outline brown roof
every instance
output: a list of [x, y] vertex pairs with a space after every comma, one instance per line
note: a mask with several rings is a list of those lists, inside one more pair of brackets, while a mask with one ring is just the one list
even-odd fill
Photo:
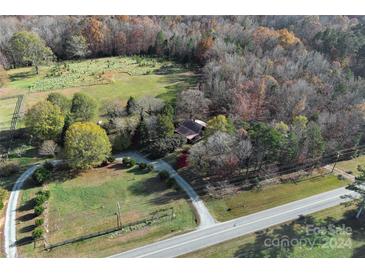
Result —
[[178, 134], [184, 135], [187, 139], [191, 140], [197, 136], [201, 134], [203, 127], [202, 125], [192, 120], [186, 120], [177, 128], [176, 128], [175, 132], [180, 133]]

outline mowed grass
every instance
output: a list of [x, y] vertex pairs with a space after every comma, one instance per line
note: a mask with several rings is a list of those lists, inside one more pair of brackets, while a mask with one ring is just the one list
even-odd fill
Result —
[[[121, 209], [122, 223], [126, 224], [138, 221], [148, 217], [157, 210], [162, 209], [173, 208], [176, 217], [170, 221], [166, 221], [138, 230], [117, 235], [109, 235], [62, 247], [56, 248], [49, 252], [44, 251], [40, 248], [34, 249], [31, 243], [20, 246], [21, 256], [30, 257], [93, 257], [106, 256], [148, 243], [155, 240], [193, 229], [196, 225], [194, 214], [183, 193], [174, 189], [166, 187], [166, 184], [159, 180], [156, 172], [144, 173], [135, 168], [129, 169], [123, 169], [118, 165], [90, 170], [72, 179], [64, 180], [63, 176], [48, 185], [51, 195], [48, 206], [47, 221], [49, 231], [46, 236], [49, 243], [54, 243], [79, 236], [114, 227], [116, 226], [117, 201], [120, 203]], [[34, 218], [18, 227], [20, 239], [29, 237], [31, 233], [23, 228], [34, 224]], [[32, 188], [24, 191], [22, 205], [26, 204], [38, 189]]]
[[[356, 208], [344, 205], [340, 205], [316, 213], [302, 220], [298, 220], [275, 226], [264, 231], [250, 234], [182, 256], [190, 258], [222, 258], [245, 257], [267, 257], [276, 258], [283, 257], [306, 258], [336, 258], [365, 257], [365, 230], [364, 232], [365, 218], [359, 220], [355, 219]], [[352, 232], [348, 233], [338, 233], [333, 235], [319, 236], [314, 236], [306, 232], [313, 227], [321, 227], [323, 232], [329, 225], [333, 225], [338, 228], [345, 227]], [[285, 239], [293, 243], [290, 247], [284, 248], [280, 246], [266, 245], [275, 239], [279, 241]], [[302, 245], [296, 245], [297, 240], [301, 240]], [[320, 238], [324, 239], [324, 243], [319, 241]], [[312, 226], [306, 227], [306, 223]]]
[[0, 97], [0, 131], [2, 130], [6, 130], [10, 129], [10, 126], [13, 114], [16, 105], [17, 99], [18, 98], [2, 99], [2, 101]]
[[99, 104], [99, 115], [102, 116], [105, 112], [106, 107], [112, 100], [119, 100], [126, 102], [131, 95], [137, 98], [144, 96], [158, 97], [166, 101], [173, 102], [180, 91], [196, 85], [197, 80], [195, 74], [179, 65], [168, 61], [161, 61], [151, 58], [119, 57], [94, 59], [79, 61], [70, 61], [46, 67], [41, 67], [39, 76], [35, 74], [33, 68], [19, 68], [8, 71], [10, 79], [6, 92], [1, 92], [0, 97], [11, 96], [21, 94], [26, 94], [24, 102], [25, 106], [24, 110], [28, 109], [36, 103], [45, 99], [52, 92], [58, 92], [65, 95], [70, 98], [77, 92], [87, 93], [96, 99]]
[[361, 155], [363, 156], [360, 156], [350, 160], [339, 162], [336, 164], [336, 168], [340, 169], [346, 172], [350, 171], [354, 175], [356, 176], [360, 174], [360, 173], [358, 170], [358, 166], [361, 166], [365, 168], [365, 155]]
[[296, 183], [289, 183], [265, 186], [260, 190], [255, 190], [239, 192], [239, 193], [227, 196], [221, 199], [207, 198], [206, 203], [210, 211], [218, 221], [226, 221], [235, 218], [253, 213], [304, 198], [327, 191], [344, 186], [348, 184], [348, 180], [339, 180], [335, 175], [326, 175], [324, 176], [317, 176], [299, 181]]

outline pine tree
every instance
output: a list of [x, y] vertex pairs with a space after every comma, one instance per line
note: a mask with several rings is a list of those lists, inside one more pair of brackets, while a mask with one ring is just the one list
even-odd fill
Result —
[[173, 120], [174, 112], [175, 112], [173, 106], [172, 108], [171, 104], [166, 103], [161, 112], [162, 115], [166, 115], [172, 118]]
[[137, 127], [133, 137], [133, 144], [136, 146], [145, 146], [149, 144], [150, 140], [149, 132], [145, 121], [142, 114], [141, 115], [141, 119], [139, 124], [138, 127]]
[[165, 44], [165, 37], [163, 32], [161, 31], [159, 31], [156, 36], [155, 46], [155, 50], [157, 55], [162, 55], [164, 54]]
[[158, 115], [157, 129], [157, 133], [160, 138], [169, 137], [173, 136], [174, 132], [174, 126], [173, 122], [172, 117], [171, 117], [167, 115], [160, 115], [162, 114]]
[[135, 99], [132, 96], [128, 99], [126, 109], [128, 115], [131, 115], [137, 113], [139, 108], [137, 103]]

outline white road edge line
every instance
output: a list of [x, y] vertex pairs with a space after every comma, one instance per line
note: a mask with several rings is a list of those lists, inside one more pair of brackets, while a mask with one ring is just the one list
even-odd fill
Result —
[[246, 226], [263, 221], [269, 219], [282, 215], [305, 208], [309, 207], [313, 205], [322, 203], [329, 200], [336, 199], [341, 196], [343, 196], [344, 195], [339, 195], [337, 196], [332, 197], [304, 206], [300, 207], [290, 210], [274, 215], [262, 218], [253, 222], [240, 224], [234, 227], [225, 230], [210, 234], [202, 236], [198, 238], [193, 239], [189, 241], [171, 246], [155, 251], [139, 256], [137, 256], [137, 258], [141, 258], [149, 256], [163, 251], [177, 247], [196, 241], [207, 238], [234, 230]]
[[[290, 206], [291, 205], [299, 202], [303, 202], [307, 200], [313, 199], [315, 197], [328, 195], [330, 193], [335, 192], [333, 193], [343, 190], [345, 190], [345, 187], [341, 187], [335, 189], [324, 192], [317, 194], [301, 199], [297, 200], [270, 208], [266, 209], [253, 213], [233, 219], [222, 222], [218, 222], [215, 224], [211, 226], [198, 229], [179, 235], [156, 242], [148, 244], [146, 246], [155, 244], [160, 243], [168, 242], [172, 239], [178, 239], [183, 238], [190, 235], [190, 234], [194, 234], [198, 232], [202, 232], [202, 231], [211, 229], [215, 227], [226, 225], [239, 221], [245, 218], [248, 218], [254, 215], [263, 213], [268, 212], [274, 209], [277, 209]], [[112, 255], [111, 254], [110, 258], [116, 257], [122, 254], [135, 251], [139, 249], [145, 247], [143, 246], [132, 249]], [[342, 193], [335, 196], [330, 197], [332, 198], [335, 197], [339, 197], [345, 195]], [[320, 201], [324, 201], [326, 200], [322, 200]]]

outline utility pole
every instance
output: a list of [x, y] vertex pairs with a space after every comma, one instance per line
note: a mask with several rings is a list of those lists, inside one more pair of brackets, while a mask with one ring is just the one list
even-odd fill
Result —
[[359, 219], [364, 208], [364, 204], [362, 204], [358, 211], [356, 215], [356, 219]]
[[337, 157], [335, 162], [332, 168], [331, 172], [332, 174], [334, 170], [338, 160], [340, 156], [340, 154], [341, 153], [337, 152]]
[[121, 219], [121, 209], [119, 201], [117, 203], [117, 213], [118, 219], [117, 217], [118, 221], [118, 227], [121, 227], [122, 224]]
[[117, 220], [117, 226], [119, 229], [119, 216], [117, 212], [115, 213]]

